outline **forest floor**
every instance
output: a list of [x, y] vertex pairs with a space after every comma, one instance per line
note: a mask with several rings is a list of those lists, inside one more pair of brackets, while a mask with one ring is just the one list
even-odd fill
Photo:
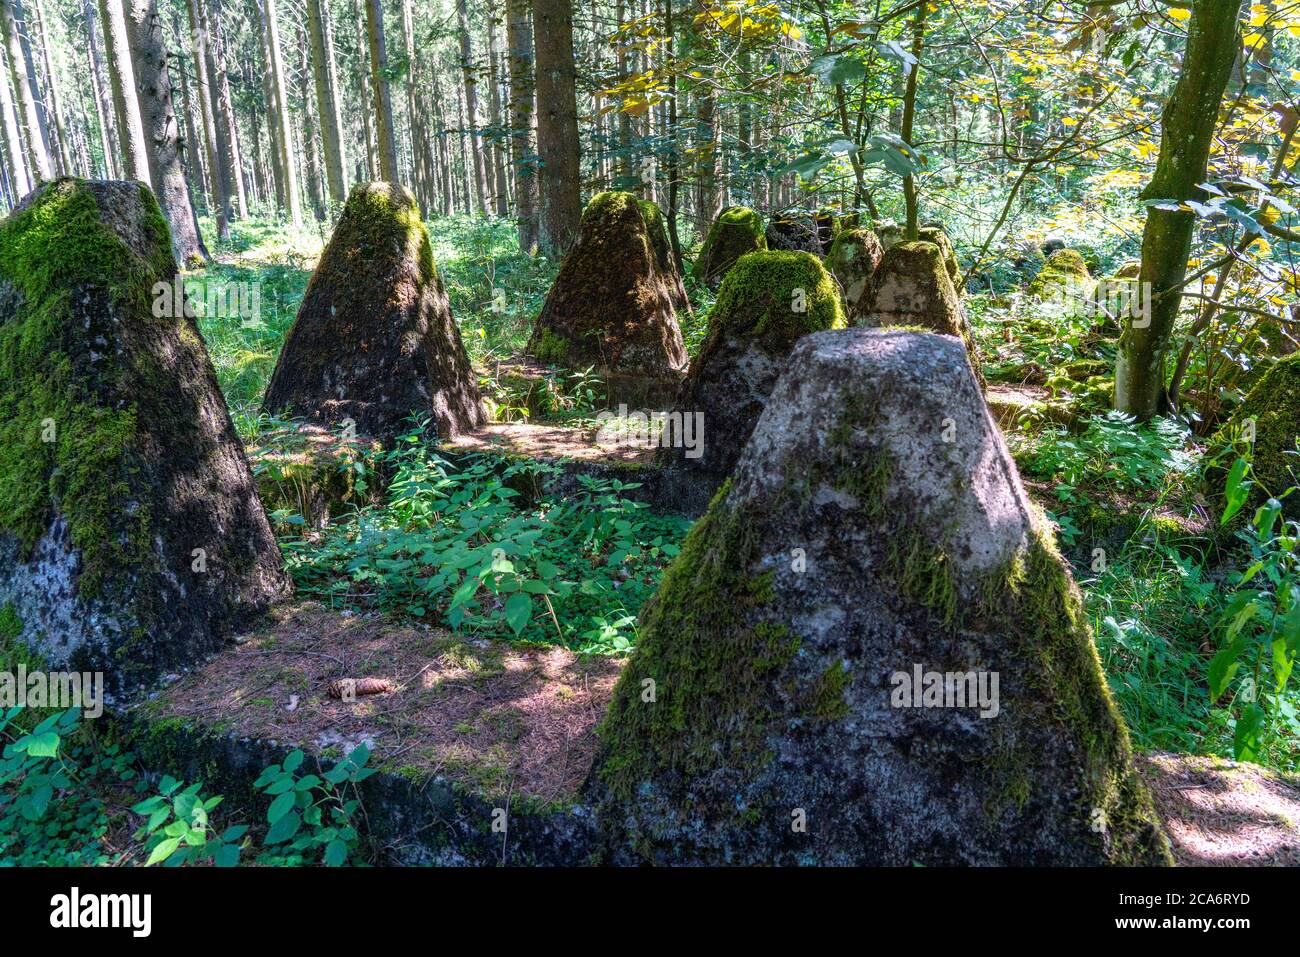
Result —
[[[301, 598], [314, 600], [186, 680], [188, 693], [163, 702], [174, 714], [228, 713], [240, 732], [329, 748], [369, 734], [389, 769], [433, 768], [483, 785], [507, 778], [521, 791], [546, 802], [571, 796], [589, 759], [594, 728], [624, 655], [636, 645], [635, 618], [690, 524], [631, 501], [619, 480], [590, 479], [573, 502], [518, 495], [518, 476], [409, 448], [384, 462], [346, 457], [333, 466], [363, 477], [326, 527], [307, 521], [284, 499], [270, 511]], [[1247, 559], [1240, 546], [1221, 537], [1201, 481], [1208, 444], [1178, 423], [1160, 420], [1142, 427], [1105, 410], [1105, 375], [1114, 347], [1087, 327], [1059, 321], [1015, 290], [966, 299], [990, 383], [990, 402], [1032, 495], [1044, 506], [1084, 593], [1104, 670], [1145, 764], [1180, 860], [1189, 863], [1294, 863], [1300, 852], [1300, 693], [1275, 695], [1252, 764], [1232, 764], [1238, 712], [1231, 694], [1212, 701], [1207, 676], [1228, 584]], [[555, 266], [518, 254], [510, 224], [450, 220], [431, 223], [434, 253], [465, 341], [499, 422], [460, 442], [461, 451], [507, 451], [527, 478], [533, 461], [554, 458], [641, 465], [646, 450], [594, 446], [601, 384], [588, 373], [568, 373], [519, 362], [519, 355], [553, 276]], [[324, 237], [249, 223], [208, 273], [208, 281], [261, 283], [262, 311], [255, 320], [199, 319], [241, 437], [253, 447], [285, 425], [261, 413], [257, 404]], [[500, 595], [460, 609], [418, 591], [413, 576], [412, 521], [454, 560], [463, 508], [496, 536], [542, 534], [560, 543], [525, 574], [540, 583], [525, 611]], [[375, 675], [395, 681], [395, 690], [347, 706], [322, 695], [328, 679]], [[713, 299], [707, 289], [692, 287], [693, 313], [683, 324], [689, 350], [698, 349]], [[366, 488], [369, 480], [392, 482], [387, 499]], [[443, 490], [422, 493], [432, 476]]]

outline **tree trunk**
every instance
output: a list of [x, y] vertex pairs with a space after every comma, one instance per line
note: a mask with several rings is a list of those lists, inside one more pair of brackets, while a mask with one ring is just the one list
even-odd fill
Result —
[[[177, 72], [180, 78], [180, 115], [183, 120], [182, 126], [184, 133], [182, 159], [192, 195], [195, 180], [199, 184], [200, 208], [205, 214], [214, 213], [217, 191], [215, 171], [211, 170], [205, 159], [206, 148], [196, 134], [193, 119], [187, 74], [184, 63], [178, 57]], [[183, 45], [179, 29], [175, 29], [175, 37], [178, 48]], [[177, 107], [173, 96], [173, 108]]]
[[230, 235], [229, 223], [232, 217], [230, 172], [216, 117], [210, 70], [209, 37], [201, 24], [197, 8], [203, 0], [187, 0], [187, 5], [201, 118], [204, 132], [203, 141], [213, 186], [215, 214], [219, 241], [228, 240]]
[[98, 0], [104, 33], [108, 68], [117, 129], [124, 162], [124, 174], [129, 178], [153, 186], [140, 108], [137, 98], [126, 19], [121, 0]]
[[[917, 8], [913, 25], [912, 55], [914, 59], [906, 81], [900, 137], [910, 147], [912, 142], [921, 56], [925, 33], [925, 21], [928, 3], [921, 3]], [[911, 172], [903, 177], [904, 194], [906, 214], [905, 238], [909, 241], [916, 241], [919, 237], [919, 207], [915, 177]]]
[[375, 127], [380, 179], [392, 183], [399, 181], [390, 87], [387, 75], [388, 67], [381, 0], [366, 0], [366, 12], [372, 85], [375, 107]]
[[502, 108], [498, 70], [499, 56], [496, 15], [496, 4], [489, 0], [488, 9], [489, 118], [494, 133], [491, 149], [493, 176], [495, 184], [494, 193], [495, 214], [504, 219], [509, 215], [509, 188], [499, 131], [502, 127]]
[[14, 0], [0, 0], [0, 29], [3, 33], [16, 100], [17, 115], [26, 151], [26, 163], [37, 181], [52, 179], [54, 173], [46, 143], [42, 134], [42, 123], [38, 112], [35, 94], [30, 78], [29, 63], [23, 47], [15, 11]]
[[296, 227], [302, 224], [301, 200], [287, 100], [287, 86], [279, 30], [276, 0], [261, 0], [260, 5], [268, 52], [272, 101], [270, 108], [271, 121], [276, 131], [275, 139], [281, 173], [281, 181], [290, 222]]
[[[1161, 146], [1155, 173], [1141, 195], [1143, 199], [1163, 201], [1168, 205], [1198, 197], [1197, 184], [1204, 181], [1220, 105], [1240, 43], [1238, 32], [1239, 0], [1200, 0], [1193, 7], [1181, 70], [1162, 114]], [[1165, 387], [1165, 362], [1181, 303], [1181, 293], [1195, 225], [1195, 214], [1175, 208], [1148, 207], [1142, 247], [1141, 288], [1151, 292], [1139, 298], [1150, 303], [1149, 315], [1130, 317], [1121, 337], [1116, 365], [1115, 408], [1144, 420], [1161, 411]]]
[[118, 167], [112, 146], [116, 132], [113, 125], [113, 110], [106, 67], [99, 41], [93, 0], [84, 0], [83, 13], [86, 26], [89, 76], [99, 123], [101, 147], [104, 159], [106, 178], [118, 178]]
[[474, 75], [472, 42], [469, 27], [466, 0], [456, 0], [456, 7], [459, 31], [460, 59], [469, 145], [473, 166], [475, 192], [480, 213], [486, 216], [487, 210], [484, 159], [478, 137], [477, 116], [477, 97], [476, 80]]
[[520, 250], [531, 255], [535, 252], [539, 242], [537, 169], [533, 131], [534, 113], [534, 69], [533, 36], [528, 0], [506, 0], [507, 18], [507, 42], [509, 51], [511, 156], [516, 178], [515, 197], [519, 231]]
[[56, 152], [60, 174], [71, 175], [73, 171], [70, 149], [70, 132], [64, 117], [64, 111], [51, 53], [52, 39], [47, 29], [41, 0], [33, 0], [33, 8], [36, 24], [36, 37], [41, 51], [46, 81], [46, 91], [49, 97], [48, 114], [53, 123], [56, 143]]
[[[11, 95], [9, 83], [0, 74], [0, 121], [3, 125], [3, 136], [2, 140], [4, 164], [12, 192], [13, 204], [28, 193], [32, 187], [29, 175], [17, 112]], [[0, 50], [0, 57], [4, 57], [4, 51]]]
[[366, 153], [366, 170], [364, 178], [367, 182], [376, 178], [377, 167], [376, 152], [372, 127], [374, 114], [371, 96], [371, 85], [367, 79], [370, 75], [363, 15], [359, 0], [352, 0], [358, 62], [356, 75], [358, 82], [363, 130]]
[[310, 33], [312, 68], [318, 110], [325, 171], [330, 201], [336, 204], [345, 203], [347, 196], [346, 154], [341, 139], [342, 122], [336, 84], [332, 38], [327, 35], [322, 10], [323, 0], [307, 0], [308, 24]]
[[542, 174], [540, 178], [540, 240], [542, 248], [551, 255], [563, 254], [577, 237], [581, 221], [580, 162], [577, 115], [571, 0], [534, 0], [534, 31], [536, 50], [536, 96], [538, 107], [537, 141]]
[[182, 163], [182, 142], [172, 100], [172, 90], [160, 17], [154, 0], [132, 0], [127, 14], [131, 57], [149, 166], [159, 204], [171, 227], [173, 249], [181, 267], [208, 261], [209, 257], [201, 239]]
[[234, 206], [233, 212], [236, 218], [247, 219], [248, 211], [246, 180], [238, 127], [230, 88], [228, 64], [222, 27], [219, 1], [212, 3], [210, 10], [205, 0], [195, 0], [200, 26], [208, 36], [209, 73], [215, 86], [213, 91], [215, 116], [218, 122], [218, 144], [221, 149], [230, 179], [229, 189]]
[[312, 96], [313, 77], [308, 58], [309, 40], [305, 28], [300, 24], [299, 29], [300, 48], [299, 59], [300, 78], [302, 85], [301, 94], [303, 106], [302, 148], [307, 168], [309, 192], [312, 203], [314, 217], [318, 222], [325, 220], [325, 187], [323, 183], [315, 142], [318, 122]]
[[426, 216], [431, 205], [431, 173], [428, 160], [424, 118], [419, 112], [416, 90], [417, 61], [414, 40], [414, 20], [411, 0], [401, 0], [403, 48], [407, 62], [404, 87], [406, 99], [411, 150], [412, 184], [418, 199], [422, 216]]

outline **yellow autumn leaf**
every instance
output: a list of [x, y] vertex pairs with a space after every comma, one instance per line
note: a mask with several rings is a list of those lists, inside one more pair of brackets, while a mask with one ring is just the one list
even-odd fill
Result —
[[1167, 12], [1170, 18], [1180, 22], [1189, 20], [1191, 15], [1191, 11], [1187, 9], [1174, 7], [1169, 9]]

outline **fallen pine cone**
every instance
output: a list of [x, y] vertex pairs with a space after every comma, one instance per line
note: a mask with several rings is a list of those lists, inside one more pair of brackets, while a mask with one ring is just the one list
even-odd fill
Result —
[[387, 679], [370, 678], [356, 679], [337, 679], [329, 684], [327, 691], [329, 696], [334, 699], [351, 700], [355, 697], [386, 693], [394, 690], [394, 682]]

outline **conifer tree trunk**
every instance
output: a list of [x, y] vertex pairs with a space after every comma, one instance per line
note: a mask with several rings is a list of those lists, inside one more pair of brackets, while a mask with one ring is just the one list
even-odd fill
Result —
[[222, 241], [229, 239], [232, 214], [231, 199], [231, 180], [224, 144], [220, 140], [220, 127], [216, 119], [210, 70], [209, 37], [201, 25], [197, 8], [202, 0], [187, 0], [187, 5], [196, 79], [198, 86], [197, 95], [202, 126], [204, 131], [203, 142], [213, 185], [214, 212], [217, 223], [218, 239]]
[[99, 122], [101, 148], [104, 158], [106, 178], [117, 178], [119, 174], [114, 150], [115, 134], [113, 110], [106, 67], [98, 35], [96, 13], [93, 0], [84, 0], [83, 15], [86, 28], [88, 69], [95, 107]]
[[352, 5], [358, 61], [357, 76], [366, 155], [365, 180], [369, 181], [376, 178], [378, 166], [373, 131], [374, 106], [373, 106], [367, 41], [364, 16], [359, 0], [352, 0]]
[[388, 66], [381, 0], [366, 0], [366, 11], [371, 73], [375, 111], [375, 127], [380, 179], [394, 184], [399, 180], [390, 86], [387, 74]]
[[171, 227], [173, 249], [180, 265], [190, 265], [208, 261], [208, 254], [200, 235], [182, 162], [183, 145], [172, 101], [172, 91], [161, 22], [155, 0], [131, 0], [127, 14], [131, 56], [149, 168], [158, 202]]
[[[498, 77], [499, 52], [498, 48], [495, 4], [489, 1], [488, 8], [489, 119], [494, 132], [502, 128], [502, 107]], [[491, 150], [491, 156], [494, 185], [494, 204], [496, 216], [503, 218], [509, 216], [509, 186], [499, 137], [494, 135]]]
[[38, 112], [36, 97], [32, 82], [29, 63], [20, 33], [13, 0], [0, 0], [0, 30], [3, 34], [15, 96], [16, 111], [26, 153], [26, 164], [37, 181], [48, 180], [53, 177], [54, 171], [42, 130], [42, 120]]
[[539, 194], [540, 245], [551, 255], [563, 254], [577, 237], [582, 214], [576, 92], [571, 0], [534, 0], [534, 21], [538, 151], [542, 171]]
[[213, 0], [210, 5], [206, 0], [195, 0], [200, 26], [208, 37], [209, 71], [213, 84], [214, 108], [218, 132], [217, 140], [223, 156], [230, 180], [230, 190], [234, 216], [240, 220], [248, 217], [247, 187], [240, 138], [229, 81], [229, 68], [223, 33], [219, 0]]
[[473, 51], [468, 19], [466, 0], [456, 0], [460, 48], [460, 60], [469, 146], [473, 165], [474, 185], [480, 214], [486, 215], [487, 211], [484, 159], [478, 135], [477, 116], [477, 91], [473, 68]]
[[539, 243], [537, 168], [535, 158], [535, 141], [533, 132], [535, 87], [533, 34], [528, 0], [507, 0], [507, 43], [509, 52], [511, 157], [516, 179], [515, 200], [519, 229], [519, 244], [522, 251], [532, 254]]
[[345, 203], [347, 196], [346, 153], [341, 140], [342, 124], [335, 71], [332, 37], [327, 31], [327, 22], [322, 10], [323, 0], [307, 0], [308, 24], [310, 33], [312, 72], [315, 88], [326, 177], [330, 201], [336, 204]]
[[302, 224], [301, 200], [287, 100], [287, 87], [280, 35], [276, 0], [260, 0], [260, 5], [267, 52], [271, 95], [270, 114], [271, 123], [275, 130], [275, 140], [285, 206], [291, 223], [296, 227]]
[[55, 150], [59, 173], [69, 176], [73, 171], [70, 149], [70, 131], [64, 117], [64, 111], [57, 77], [54, 68], [51, 50], [52, 42], [47, 27], [41, 0], [33, 0], [33, 9], [35, 20], [36, 38], [41, 52], [46, 82], [46, 92], [49, 98], [48, 112], [54, 126]]
[[98, 0], [105, 41], [106, 57], [115, 117], [123, 159], [123, 170], [126, 177], [152, 186], [152, 181], [143, 125], [136, 93], [130, 46], [122, 0]]
[[[0, 121], [3, 125], [3, 134], [2, 141], [4, 165], [13, 194], [11, 205], [15, 204], [32, 189], [18, 117], [8, 81], [0, 73]], [[0, 50], [0, 58], [4, 58], [4, 51]]]

